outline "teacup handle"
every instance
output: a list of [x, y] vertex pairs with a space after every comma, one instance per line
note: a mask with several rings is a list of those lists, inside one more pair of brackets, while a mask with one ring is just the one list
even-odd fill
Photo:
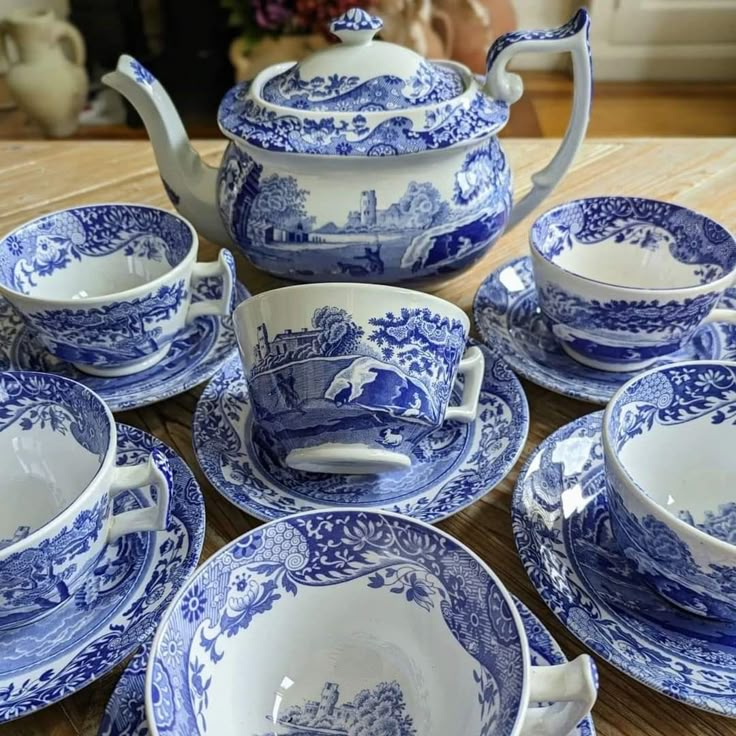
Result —
[[531, 666], [530, 702], [552, 702], [552, 705], [527, 709], [520, 736], [564, 736], [572, 732], [576, 725], [589, 714], [595, 702], [597, 694], [597, 672], [593, 659], [584, 653], [572, 661], [561, 665], [539, 666]]
[[549, 53], [569, 51], [572, 55], [574, 79], [572, 114], [563, 140], [555, 155], [547, 165], [532, 176], [532, 190], [513, 206], [506, 229], [513, 227], [537, 207], [551, 192], [566, 172], [585, 137], [589, 121], [592, 90], [592, 72], [589, 39], [590, 17], [585, 9], [580, 9], [570, 21], [559, 28], [533, 31], [515, 31], [499, 37], [490, 48], [486, 63], [487, 74], [484, 89], [492, 98], [512, 104], [519, 100], [523, 93], [523, 81], [519, 75], [507, 71], [507, 66], [513, 57], [520, 53]]
[[448, 407], [445, 414], [445, 420], [457, 421], [463, 423], [469, 423], [475, 421], [478, 411], [478, 405], [485, 369], [485, 360], [482, 350], [477, 346], [472, 346], [467, 351], [460, 363], [458, 369], [459, 374], [465, 376], [462, 400], [460, 405]]
[[113, 516], [108, 536], [109, 543], [124, 535], [135, 532], [165, 530], [168, 525], [171, 495], [173, 491], [173, 475], [167, 459], [162, 451], [153, 449], [147, 462], [132, 466], [119, 466], [115, 468], [113, 479], [110, 490], [110, 501], [111, 507], [116, 496], [125, 491], [152, 485], [157, 489], [156, 501], [152, 506], [119, 513]]
[[236, 272], [235, 261], [229, 250], [221, 249], [217, 261], [196, 263], [193, 268], [191, 278], [191, 291], [198, 296], [199, 300], [191, 303], [187, 316], [187, 323], [198, 317], [208, 315], [221, 316], [230, 314], [233, 307], [232, 303]]
[[701, 324], [712, 323], [721, 323], [736, 324], [736, 309], [721, 308], [715, 309], [705, 318]]

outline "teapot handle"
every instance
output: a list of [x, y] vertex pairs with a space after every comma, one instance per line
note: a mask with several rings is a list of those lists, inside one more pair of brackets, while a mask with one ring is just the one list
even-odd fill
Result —
[[520, 99], [523, 93], [523, 83], [520, 76], [507, 70], [507, 65], [516, 54], [523, 53], [543, 53], [568, 51], [572, 54], [574, 82], [572, 114], [563, 140], [555, 155], [547, 165], [532, 176], [532, 189], [514, 205], [506, 228], [510, 229], [537, 207], [551, 192], [566, 172], [584, 139], [589, 120], [592, 89], [592, 72], [589, 39], [590, 18], [587, 11], [581, 8], [572, 19], [559, 28], [546, 30], [512, 32], [499, 37], [490, 48], [486, 63], [487, 74], [484, 87], [486, 93], [496, 99], [512, 104]]

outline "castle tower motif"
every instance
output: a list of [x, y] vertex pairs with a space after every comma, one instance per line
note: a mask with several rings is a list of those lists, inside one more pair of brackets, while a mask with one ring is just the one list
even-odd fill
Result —
[[377, 198], [375, 190], [362, 191], [361, 198], [361, 204], [360, 208], [361, 218], [361, 224], [365, 226], [375, 226], [377, 223]]
[[326, 716], [332, 716], [335, 710], [339, 697], [339, 689], [338, 685], [334, 683], [326, 682], [323, 689], [317, 714], [317, 718], [320, 719]]
[[259, 362], [265, 360], [269, 353], [270, 349], [268, 334], [267, 328], [265, 324], [262, 324], [257, 327], [257, 332], [258, 340], [255, 349], [256, 358]]

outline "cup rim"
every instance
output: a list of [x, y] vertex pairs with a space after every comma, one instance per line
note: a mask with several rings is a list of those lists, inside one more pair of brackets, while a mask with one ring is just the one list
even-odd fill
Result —
[[725, 231], [733, 243], [736, 252], [736, 238], [732, 232], [720, 222], [700, 211], [684, 205], [664, 200], [633, 195], [617, 194], [603, 194], [601, 195], [580, 197], [562, 202], [548, 209], [535, 218], [529, 230], [528, 242], [533, 256], [538, 258], [553, 268], [575, 279], [579, 279], [584, 282], [634, 294], [639, 294], [649, 292], [655, 292], [659, 295], [668, 295], [687, 294], [698, 291], [716, 291], [728, 288], [732, 283], [736, 283], [736, 266], [719, 278], [704, 284], [695, 284], [677, 287], [636, 287], [617, 284], [613, 282], [597, 279], [577, 273], [561, 266], [550, 259], [540, 250], [534, 236], [534, 227], [538, 222], [552, 213], [575, 204], [592, 200], [632, 199], [659, 204], [664, 204], [703, 218], [717, 225]]
[[233, 318], [242, 312], [243, 314], [251, 307], [257, 303], [278, 294], [288, 292], [314, 290], [321, 290], [327, 293], [332, 290], [349, 291], [379, 291], [397, 293], [410, 294], [415, 298], [425, 299], [431, 303], [436, 303], [443, 309], [457, 314], [467, 333], [470, 331], [470, 319], [464, 310], [455, 304], [441, 297], [418, 290], [384, 284], [380, 284], [341, 282], [319, 282], [321, 283], [297, 284], [268, 290], [252, 296], [240, 304], [233, 312]]
[[[358, 514], [363, 513], [394, 518], [429, 530], [450, 540], [479, 564], [481, 568], [491, 579], [501, 594], [510, 611], [521, 646], [522, 684], [518, 709], [510, 733], [516, 736], [519, 732], [529, 706], [528, 702], [531, 684], [531, 660], [528, 640], [521, 617], [510, 593], [499, 577], [481, 557], [460, 540], [432, 524], [394, 512], [356, 507], [339, 508], [340, 513]], [[151, 646], [145, 673], [144, 696], [145, 712], [153, 736], [159, 736], [159, 732], [152, 708], [150, 695], [153, 685], [153, 664], [156, 654], [160, 649], [166, 630], [166, 625], [190, 588], [193, 582], [214, 559], [226, 553], [245, 537], [265, 528], [282, 522], [326, 513], [330, 509], [317, 509], [301, 512], [268, 522], [256, 528], [249, 530], [219, 549], [197, 568], [173, 598], [160, 618]]]
[[721, 551], [732, 554], [736, 553], [736, 545], [711, 535], [680, 519], [669, 510], [654, 500], [633, 478], [615, 450], [609, 426], [614, 409], [624, 392], [642, 378], [665, 370], [674, 366], [697, 366], [701, 367], [711, 365], [725, 366], [736, 370], [736, 361], [700, 360], [691, 360], [652, 368], [642, 372], [630, 379], [619, 388], [609, 401], [605, 409], [602, 421], [602, 440], [604, 452], [607, 458], [611, 460], [623, 477], [628, 487], [636, 492], [637, 497], [648, 510], [660, 517], [664, 515], [669, 526], [674, 527], [680, 537], [691, 535], [699, 542], [714, 546]]
[[86, 203], [57, 210], [37, 216], [18, 225], [0, 238], [0, 248], [4, 247], [7, 239], [19, 231], [43, 219], [71, 211], [96, 207], [127, 207], [159, 211], [177, 219], [185, 225], [189, 231], [191, 240], [188, 252], [180, 263], [151, 280], [129, 289], [91, 297], [82, 297], [74, 299], [63, 299], [27, 294], [16, 290], [0, 282], [0, 294], [4, 293], [22, 300], [38, 304], [46, 304], [66, 308], [71, 307], [77, 309], [81, 307], [92, 306], [136, 297], [143, 293], [160, 286], [180, 276], [181, 272], [186, 270], [197, 257], [199, 245], [198, 235], [192, 223], [177, 212], [153, 205], [131, 202], [114, 201]]
[[0, 549], [0, 563], [15, 554], [29, 547], [37, 546], [39, 540], [48, 537], [50, 532], [71, 516], [75, 515], [77, 510], [83, 505], [113, 464], [117, 454], [117, 426], [112, 413], [107, 404], [98, 394], [79, 382], [65, 376], [37, 371], [0, 371], [0, 376], [6, 374], [21, 374], [31, 376], [38, 376], [46, 380], [50, 378], [63, 383], [72, 384], [90, 394], [102, 409], [110, 427], [110, 440], [105, 454], [97, 470], [85, 487], [71, 502], [27, 536], [20, 540]]

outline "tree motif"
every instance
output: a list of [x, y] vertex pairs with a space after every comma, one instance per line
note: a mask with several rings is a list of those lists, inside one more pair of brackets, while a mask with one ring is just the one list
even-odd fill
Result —
[[360, 344], [360, 340], [364, 333], [363, 329], [354, 322], [350, 314], [343, 309], [335, 307], [326, 306], [316, 309], [311, 322], [314, 328], [320, 330], [318, 354], [326, 356], [348, 355], [355, 352]]

